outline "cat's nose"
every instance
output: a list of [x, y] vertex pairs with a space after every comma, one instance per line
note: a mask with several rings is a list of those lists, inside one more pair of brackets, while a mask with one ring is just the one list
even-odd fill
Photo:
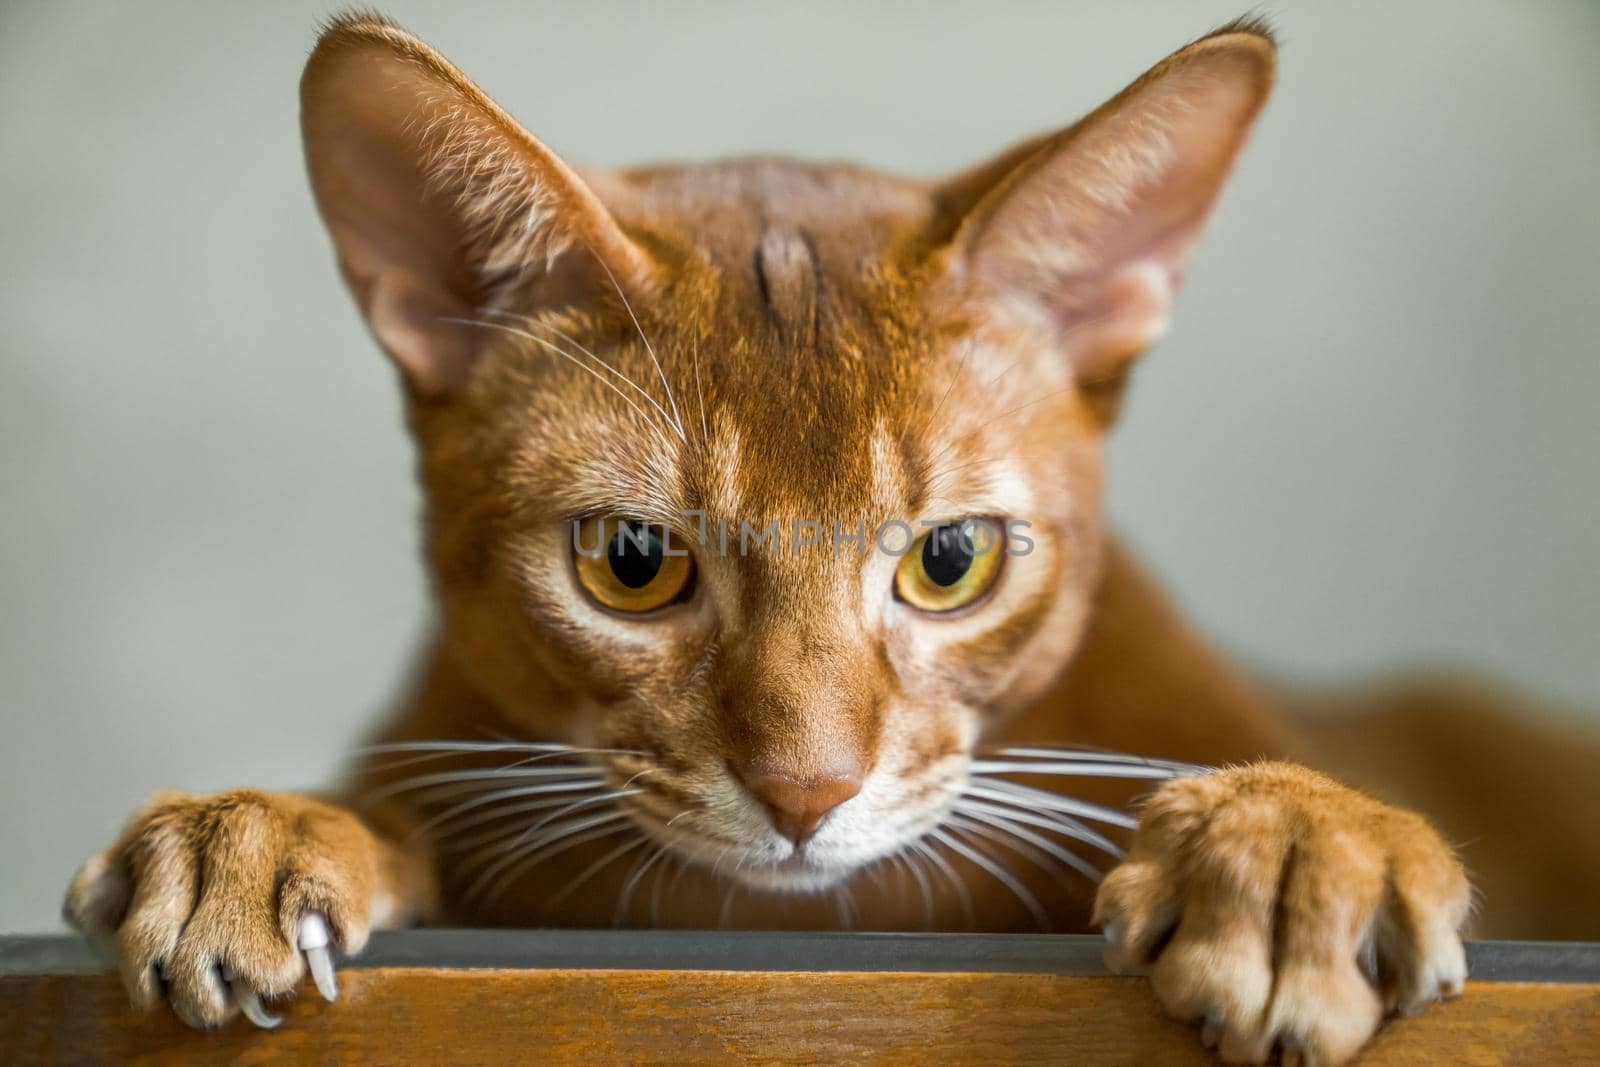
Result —
[[746, 787], [765, 807], [776, 830], [799, 845], [814, 833], [827, 814], [860, 792], [863, 778], [859, 770], [806, 778], [754, 768], [740, 768], [740, 777]]

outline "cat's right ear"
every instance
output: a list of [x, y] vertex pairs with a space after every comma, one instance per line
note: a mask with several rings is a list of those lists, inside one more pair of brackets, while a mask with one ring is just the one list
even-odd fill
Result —
[[578, 175], [430, 47], [405, 31], [371, 15], [336, 18], [320, 38], [301, 80], [301, 124], [314, 198], [333, 239], [344, 278], [374, 335], [420, 393], [438, 395], [459, 389], [470, 375], [489, 331], [469, 323], [512, 291], [541, 305], [576, 303], [595, 287], [615, 285], [636, 295], [650, 288], [653, 266]]

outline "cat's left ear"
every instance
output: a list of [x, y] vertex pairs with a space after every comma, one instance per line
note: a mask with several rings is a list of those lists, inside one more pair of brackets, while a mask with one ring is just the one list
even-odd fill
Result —
[[1239, 151], [1273, 84], [1276, 48], [1267, 32], [1251, 24], [1221, 30], [1171, 55], [1091, 115], [1062, 132], [1026, 144], [943, 185], [937, 193], [948, 214], [960, 219], [945, 252], [949, 276], [1003, 313], [1023, 314], [1056, 341], [1083, 382], [1113, 382], [1164, 330], [1187, 263]]

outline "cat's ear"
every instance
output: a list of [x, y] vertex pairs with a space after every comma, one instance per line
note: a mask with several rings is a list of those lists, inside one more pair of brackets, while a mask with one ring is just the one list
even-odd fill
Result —
[[1084, 382], [1119, 380], [1130, 361], [1158, 338], [1166, 325], [1187, 262], [1252, 123], [1270, 93], [1276, 50], [1265, 30], [1245, 24], [1220, 31], [1171, 55], [1091, 115], [1064, 131], [1031, 141], [944, 184], [937, 192], [948, 217], [959, 219], [945, 252], [951, 276], [1007, 312], [1024, 314], [1053, 337]]
[[465, 383], [489, 331], [469, 324], [484, 307], [513, 290], [543, 304], [577, 302], [594, 285], [648, 289], [653, 267], [578, 175], [431, 48], [399, 28], [367, 14], [335, 19], [320, 39], [301, 79], [301, 123], [315, 201], [334, 240], [344, 278], [376, 338], [421, 393], [447, 393]]

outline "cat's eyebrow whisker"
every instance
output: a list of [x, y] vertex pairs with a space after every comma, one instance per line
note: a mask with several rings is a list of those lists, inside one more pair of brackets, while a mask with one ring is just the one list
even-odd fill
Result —
[[608, 278], [627, 312], [656, 369], [674, 416], [680, 439], [687, 443], [678, 406], [662, 366], [649, 339], [646, 335], [623, 289], [617, 280], [608, 263], [591, 246], [590, 251]]
[[946, 389], [919, 430], [917, 438], [925, 438], [950, 395], [959, 383], [973, 354], [977, 347], [976, 343], [968, 342], [965, 346], [961, 359]]
[[931, 468], [933, 463], [947, 455], [949, 451], [961, 443], [975, 437], [983, 431], [1001, 420], [1017, 414], [1028, 408], [1052, 398], [1075, 391], [1076, 386], [1066, 386], [1031, 398], [1027, 401], [996, 414], [948, 441], [937, 451], [928, 457], [928, 464]]
[[[978, 788], [969, 790], [956, 803], [957, 809], [969, 813], [986, 812], [1010, 822], [1030, 825], [1069, 837], [1094, 847], [1116, 859], [1122, 858], [1123, 850], [1109, 839], [1086, 826], [1078, 820], [1060, 812], [1048, 810], [1041, 814], [1034, 810], [1016, 810], [1026, 803], [1020, 796]], [[985, 803], [985, 799], [1000, 803]]]
[[[1051, 926], [1048, 915], [1035, 897], [1024, 885], [990, 857], [958, 840], [943, 828], [937, 828], [930, 834], [935, 838], [982, 869], [1003, 886], [1013, 893], [1029, 912], [1042, 930], [1048, 930]], [[958, 828], [951, 827], [952, 831], [959, 832]], [[965, 833], [973, 833], [969, 828]]]
[[993, 789], [1026, 801], [1030, 805], [1053, 810], [1093, 821], [1131, 830], [1137, 828], [1138, 820], [1129, 814], [1098, 804], [996, 778], [985, 780], [981, 788]]
[[700, 367], [700, 359], [698, 349], [698, 337], [692, 342], [694, 377], [702, 427], [702, 445], [709, 447], [710, 438], [706, 411], [704, 391], [701, 384]]
[[606, 370], [625, 383], [660, 413], [661, 417], [671, 425], [673, 420], [658, 401], [624, 372], [604, 359], [573, 337], [552, 324], [539, 321], [532, 317], [494, 309], [482, 309], [481, 313], [495, 314], [520, 322], [525, 329], [544, 329], [568, 343], [600, 367]]
[[[1026, 828], [1027, 820], [1015, 818], [1012, 813], [994, 809], [986, 805], [980, 806], [958, 803], [955, 810], [961, 818], [993, 827], [1031, 845], [1060, 863], [1076, 871], [1098, 885], [1104, 873], [1095, 865], [1075, 852], [1042, 835]], [[1060, 833], [1058, 828], [1044, 825], [1044, 829]], [[1114, 859], [1121, 857], [1120, 849], [1112, 853]], [[1034, 821], [1033, 825], [1042, 825]]]
[[1074, 391], [1075, 387], [1070, 386], [1042, 394], [1010, 409], [999, 413], [948, 441], [927, 458], [925, 465], [932, 473], [924, 480], [929, 487], [934, 487], [951, 473], [950, 469], [934, 467], [961, 443], [971, 439], [989, 427], [1003, 419], [1016, 415], [1028, 408], [1060, 395]]
[[[450, 317], [442, 317], [439, 321], [499, 331], [531, 341], [560, 356], [586, 372], [613, 392], [638, 414], [655, 433], [661, 435], [660, 424], [614, 383], [603, 376], [593, 367], [569, 353], [559, 346], [530, 332], [500, 323], [477, 319]], [[662, 444], [668, 443], [663, 435]]]

